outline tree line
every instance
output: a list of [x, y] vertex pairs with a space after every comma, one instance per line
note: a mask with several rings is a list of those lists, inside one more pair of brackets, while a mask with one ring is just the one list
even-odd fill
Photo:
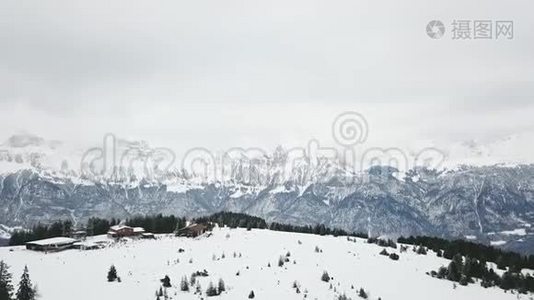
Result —
[[44, 239], [54, 237], [62, 236], [66, 236], [70, 234], [72, 230], [72, 222], [69, 220], [59, 220], [47, 225], [39, 223], [35, 225], [29, 230], [17, 230], [12, 233], [10, 238], [9, 245], [22, 245], [29, 241]]
[[[186, 223], [186, 219], [177, 217], [173, 215], [166, 215], [158, 214], [154, 215], [136, 216], [126, 219], [123, 223], [128, 226], [135, 227], [143, 227], [146, 231], [157, 234], [173, 233], [178, 228], [184, 227]], [[108, 232], [110, 227], [121, 223], [120, 219], [104, 219], [93, 217], [87, 221], [87, 234], [91, 236], [105, 234]]]
[[400, 243], [424, 246], [443, 256], [444, 258], [451, 259], [457, 254], [467, 257], [473, 258], [482, 261], [488, 261], [495, 262], [498, 268], [504, 270], [507, 268], [518, 269], [526, 268], [530, 269], [534, 269], [534, 255], [525, 256], [515, 252], [506, 251], [490, 246], [463, 240], [450, 240], [434, 237], [421, 236], [415, 237], [411, 236], [407, 238], [401, 237], [397, 240]]
[[307, 225], [303, 226], [293, 225], [289, 224], [285, 224], [273, 222], [269, 225], [269, 229], [275, 231], [291, 232], [312, 234], [324, 236], [324, 235], [343, 236], [359, 237], [360, 238], [367, 239], [368, 235], [364, 233], [356, 232], [350, 232], [337, 228], [330, 228], [322, 224], [318, 224], [314, 226]]
[[468, 256], [464, 258], [461, 254], [457, 253], [453, 257], [448, 266], [439, 268], [438, 271], [431, 271], [430, 276], [442, 279], [446, 279], [454, 282], [458, 282], [461, 286], [475, 283], [474, 279], [478, 279], [482, 287], [486, 288], [496, 286], [506, 290], [516, 290], [520, 293], [534, 292], [534, 278], [529, 274], [523, 274], [520, 269], [508, 268], [506, 272], [501, 276], [484, 261], [473, 258]]
[[[534, 269], [534, 255], [524, 256], [514, 252], [505, 251], [493, 247], [464, 240], [449, 240], [433, 237], [417, 236], [419, 237], [398, 238], [399, 243], [418, 245], [429, 248], [436, 252], [437, 256], [452, 260], [448, 266], [439, 268], [437, 271], [431, 271], [430, 276], [442, 279], [446, 279], [463, 285], [474, 284], [476, 279], [479, 281], [481, 286], [485, 288], [496, 286], [506, 290], [516, 290], [520, 293], [534, 292], [534, 277], [529, 274], [522, 274], [522, 268]], [[494, 262], [497, 268], [506, 271], [500, 276], [488, 263], [488, 262]]]
[[[349, 236], [367, 239], [368, 237], [366, 233], [349, 232], [336, 228], [330, 228], [322, 224], [301, 226], [274, 222], [269, 224], [262, 218], [241, 213], [227, 212], [223, 211], [208, 216], [192, 219], [197, 223], [206, 223], [211, 222], [219, 224], [219, 226], [227, 226], [231, 228], [266, 229], [277, 231], [339, 236]], [[48, 225], [38, 224], [27, 230], [18, 230], [12, 233], [9, 245], [22, 245], [30, 241], [60, 236], [69, 236], [73, 230], [73, 223], [69, 220], [60, 220]], [[164, 233], [172, 233], [186, 225], [186, 219], [177, 217], [173, 215], [168, 215], [156, 214], [158, 215], [135, 216], [125, 220], [124, 224], [133, 227], [142, 227], [147, 231], [157, 234]], [[106, 234], [111, 226], [122, 223], [120, 219], [106, 219], [95, 217], [91, 217], [87, 222], [85, 229], [88, 236]]]
[[[74, 230], [71, 220], [59, 220], [48, 225], [38, 224], [27, 230], [17, 230], [12, 233], [10, 238], [9, 245], [24, 245], [26, 242], [54, 237], [65, 236], [70, 236]], [[161, 214], [147, 216], [135, 216], [125, 220], [124, 224], [133, 227], [143, 227], [146, 231], [158, 234], [163, 233], [173, 233], [177, 228], [181, 228], [185, 226], [186, 222], [185, 218], [180, 218], [173, 215], [165, 216]], [[89, 236], [105, 234], [108, 232], [110, 227], [121, 223], [121, 220], [113, 218], [107, 219], [92, 217], [87, 222], [85, 229]]]
[[246, 214], [240, 213], [229, 212], [223, 211], [224, 212], [219, 212], [206, 217], [201, 217], [194, 220], [197, 223], [206, 223], [211, 222], [219, 224], [219, 226], [227, 226], [231, 228], [243, 228], [252, 229], [250, 228], [263, 229], [268, 228], [267, 222], [263, 219], [255, 216], [251, 216]]

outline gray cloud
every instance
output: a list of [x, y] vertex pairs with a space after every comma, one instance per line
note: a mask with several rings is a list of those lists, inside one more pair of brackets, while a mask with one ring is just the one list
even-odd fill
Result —
[[[191, 146], [206, 145], [211, 147], [244, 146], [273, 146], [279, 143], [301, 143], [312, 137], [329, 140], [330, 123], [338, 112], [351, 110], [363, 112], [373, 128], [371, 142], [382, 145], [393, 143], [416, 145], [428, 140], [441, 145], [474, 140], [488, 143], [514, 135], [532, 132], [534, 84], [534, 22], [529, 13], [534, 7], [531, 1], [467, 3], [458, 0], [429, 3], [413, 0], [401, 3], [391, 0], [385, 2], [341, 0], [336, 2], [299, 0], [259, 2], [251, 1], [115, 1], [111, 3], [100, 1], [5, 2], [0, 13], [0, 126], [0, 138], [5, 138], [15, 131], [23, 130], [58, 139], [97, 140], [107, 131], [130, 138], [151, 140], [184, 149]], [[453, 41], [447, 33], [443, 40], [431, 40], [424, 33], [428, 20], [441, 19], [448, 25], [455, 18], [482, 19], [510, 19], [515, 21], [515, 40]]]

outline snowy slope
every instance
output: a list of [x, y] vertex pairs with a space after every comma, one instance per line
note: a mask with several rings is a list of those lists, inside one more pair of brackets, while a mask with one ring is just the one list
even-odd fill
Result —
[[[19, 278], [25, 263], [29, 267], [31, 279], [37, 284], [42, 300], [155, 299], [155, 292], [160, 286], [159, 280], [168, 274], [174, 286], [166, 292], [173, 299], [201, 299], [200, 295], [178, 291], [180, 278], [190, 275], [194, 271], [206, 269], [210, 275], [199, 279], [204, 293], [210, 281], [216, 284], [220, 277], [226, 282], [227, 293], [209, 299], [246, 299], [250, 291], [254, 290], [257, 299], [304, 299], [303, 292], [308, 291], [307, 299], [333, 299], [341, 292], [353, 299], [359, 299], [356, 294], [358, 289], [362, 287], [370, 294], [370, 299], [409, 299], [413, 300], [442, 299], [469, 300], [516, 299], [516, 296], [496, 288], [485, 289], [476, 284], [454, 288], [451, 282], [432, 278], [424, 273], [449, 263], [431, 252], [427, 255], [417, 255], [411, 251], [400, 254], [400, 261], [394, 261], [378, 254], [382, 248], [372, 244], [368, 244], [363, 240], [349, 241], [344, 237], [321, 236], [260, 230], [216, 228], [211, 236], [194, 239], [160, 236], [158, 240], [141, 240], [92, 251], [69, 250], [64, 252], [47, 254], [29, 251], [21, 247], [0, 248], [0, 257], [10, 265], [15, 278]], [[110, 264], [115, 264], [122, 283], [110, 283], [105, 280]], [[280, 268], [277, 263], [279, 257], [290, 251], [290, 262]], [[332, 278], [331, 285], [320, 280], [321, 274], [326, 270]], [[300, 285], [301, 294], [297, 294], [292, 286], [295, 279]], [[316, 245], [324, 251], [320, 253], [314, 252]], [[186, 250], [182, 253], [178, 252], [179, 247]]]

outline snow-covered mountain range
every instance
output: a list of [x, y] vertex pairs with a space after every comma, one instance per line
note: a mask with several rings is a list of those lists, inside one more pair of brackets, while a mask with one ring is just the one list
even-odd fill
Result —
[[[273, 154], [257, 158], [260, 162], [251, 164], [250, 160], [232, 160], [228, 167], [229, 172], [223, 180], [208, 180], [182, 169], [170, 167], [156, 177], [147, 175], [146, 164], [139, 168], [133, 163], [113, 169], [111, 173], [83, 172], [83, 151], [70, 148], [59, 142], [51, 142], [35, 136], [21, 135], [10, 138], [0, 149], [0, 223], [9, 226], [29, 226], [37, 222], [44, 223], [67, 218], [82, 225], [90, 216], [124, 218], [138, 214], [171, 214], [188, 217], [205, 215], [224, 210], [256, 215], [271, 221], [304, 225], [322, 223], [332, 227], [369, 233], [374, 236], [425, 235], [471, 239], [517, 251], [534, 252], [534, 231], [530, 228], [534, 221], [534, 165], [461, 166], [452, 169], [434, 170], [419, 168], [401, 171], [389, 166], [375, 166], [360, 172], [351, 172], [330, 161], [299, 161], [288, 170], [284, 167], [287, 154], [279, 147]], [[135, 150], [136, 156], [155, 153], [146, 143], [135, 143], [118, 140], [115, 145], [122, 150]]]

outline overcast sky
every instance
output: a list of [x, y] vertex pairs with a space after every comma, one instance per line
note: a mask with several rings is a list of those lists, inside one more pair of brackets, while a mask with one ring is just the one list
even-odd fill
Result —
[[[324, 144], [333, 144], [331, 125], [336, 116], [345, 111], [356, 111], [364, 115], [369, 125], [368, 146], [414, 148], [428, 146], [440, 147], [460, 159], [480, 155], [495, 161], [528, 161], [532, 156], [534, 132], [534, 4], [531, 0], [499, 1], [433, 1], [289, 0], [253, 1], [249, 0], [145, 1], [0, 1], [0, 140], [19, 132], [33, 133], [47, 138], [83, 143], [99, 141], [105, 133], [110, 132], [127, 139], [145, 140], [154, 145], [171, 147], [179, 152], [198, 145], [218, 150], [237, 146], [273, 148], [279, 144], [289, 147], [303, 145], [312, 137]], [[452, 21], [456, 19], [514, 21], [514, 39], [451, 40]], [[443, 21], [447, 31], [442, 39], [432, 40], [425, 33], [427, 22], [435, 19]]]

